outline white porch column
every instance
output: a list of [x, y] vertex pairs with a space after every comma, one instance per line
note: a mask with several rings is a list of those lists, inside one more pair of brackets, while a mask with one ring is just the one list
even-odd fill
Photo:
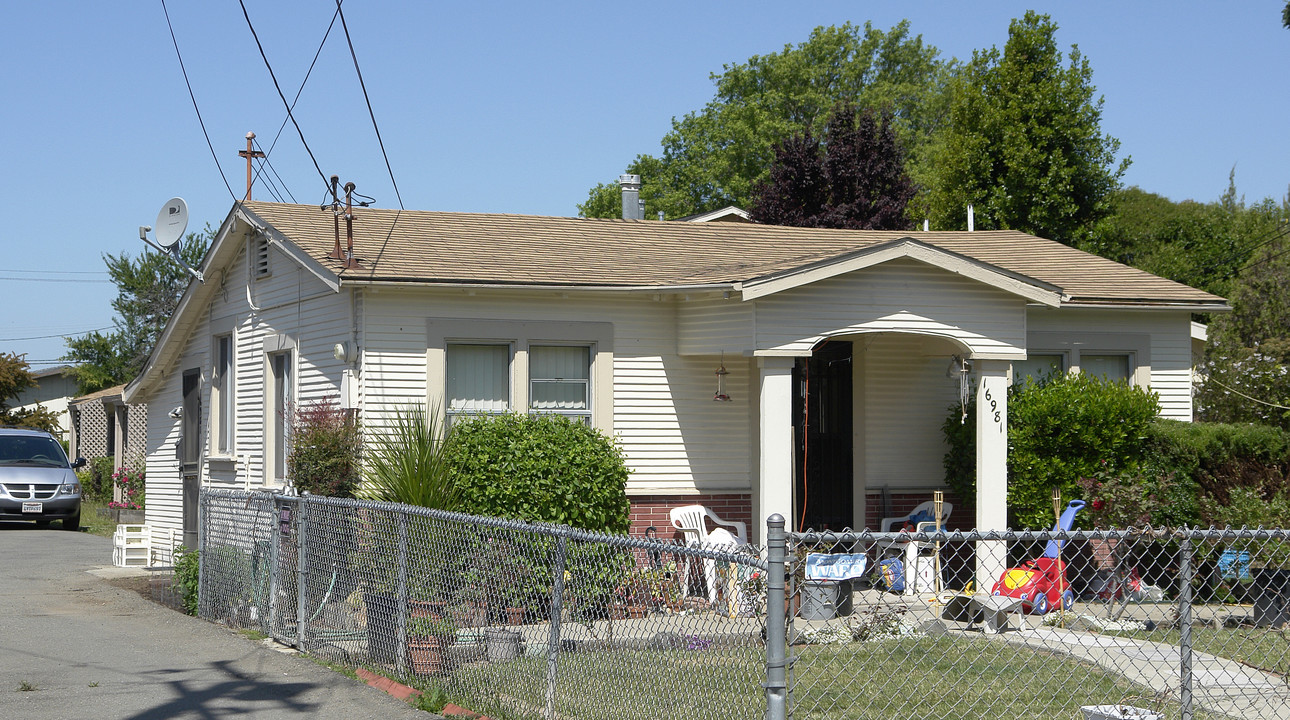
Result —
[[[759, 379], [759, 464], [757, 506], [754, 510], [755, 537], [765, 537], [765, 519], [776, 512], [789, 520], [793, 515], [793, 440], [792, 417], [792, 375], [794, 357], [758, 357]], [[789, 521], [788, 529], [795, 529], [795, 523]]]
[[[981, 530], [1004, 530], [1007, 526], [1007, 395], [1010, 362], [1005, 360], [973, 360], [977, 378], [976, 391], [976, 529]], [[976, 592], [988, 592], [1005, 568], [1006, 562], [1006, 545], [1002, 542], [978, 543], [976, 555]]]

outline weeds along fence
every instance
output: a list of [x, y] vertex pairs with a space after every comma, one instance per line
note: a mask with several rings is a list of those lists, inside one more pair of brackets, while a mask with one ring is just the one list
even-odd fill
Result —
[[761, 717], [765, 711], [764, 590], [767, 564], [757, 552], [732, 548], [707, 549], [383, 503], [204, 489], [200, 498], [200, 616], [239, 628], [254, 629], [339, 665], [374, 668], [493, 718], [706, 718]]
[[1290, 531], [1144, 530], [1052, 532], [784, 532], [782, 519], [771, 518], [765, 548], [702, 548], [378, 503], [206, 489], [200, 498], [200, 613], [204, 618], [264, 633], [336, 664], [378, 670], [493, 718], [942, 718], [1290, 718]]

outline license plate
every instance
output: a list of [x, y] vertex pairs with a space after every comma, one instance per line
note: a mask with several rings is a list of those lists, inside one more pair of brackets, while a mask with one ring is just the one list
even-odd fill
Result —
[[24, 502], [22, 505], [22, 513], [36, 513], [38, 514], [43, 512], [43, 504], [38, 502]]

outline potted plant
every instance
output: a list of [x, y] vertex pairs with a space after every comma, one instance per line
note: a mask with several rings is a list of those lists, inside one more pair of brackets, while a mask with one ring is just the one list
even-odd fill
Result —
[[458, 626], [450, 620], [442, 617], [423, 617], [410, 620], [407, 629], [406, 647], [408, 660], [413, 673], [419, 675], [432, 675], [441, 674], [451, 669], [447, 650], [455, 640]]

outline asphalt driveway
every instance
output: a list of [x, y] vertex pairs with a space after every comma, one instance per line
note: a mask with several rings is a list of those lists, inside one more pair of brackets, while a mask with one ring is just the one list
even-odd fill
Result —
[[166, 609], [87, 572], [111, 564], [111, 540], [57, 529], [38, 529], [29, 524], [0, 522], [0, 718], [31, 720], [82, 718], [157, 720], [175, 718], [334, 718], [348, 720], [403, 718], [426, 720], [435, 716], [417, 711], [388, 695], [303, 658], [283, 654], [216, 625]]

